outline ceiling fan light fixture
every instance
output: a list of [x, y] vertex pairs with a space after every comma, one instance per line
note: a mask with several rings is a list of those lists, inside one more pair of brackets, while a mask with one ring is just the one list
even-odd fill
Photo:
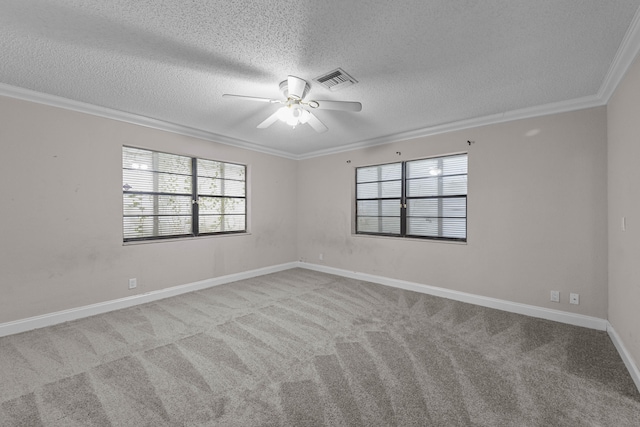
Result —
[[308, 109], [332, 110], [354, 112], [358, 112], [362, 110], [362, 105], [358, 102], [354, 102], [326, 100], [312, 100], [304, 101], [304, 99], [310, 89], [310, 84], [304, 80], [295, 76], [289, 75], [286, 80], [280, 82], [280, 89], [285, 99], [283, 100], [249, 96], [229, 94], [223, 94], [223, 97], [230, 98], [244, 99], [252, 101], [284, 104], [283, 106], [274, 112], [268, 117], [256, 126], [259, 129], [266, 129], [278, 121], [286, 123], [294, 128], [300, 124], [309, 124], [312, 129], [318, 133], [323, 133], [328, 130], [327, 126]]
[[292, 105], [288, 105], [280, 108], [277, 113], [277, 116], [280, 121], [284, 122], [290, 126], [294, 127], [300, 124], [304, 124], [308, 122], [311, 116], [310, 112], [304, 109], [298, 104], [294, 104]]
[[278, 110], [277, 115], [277, 116], [280, 121], [287, 122], [292, 116], [291, 106], [283, 106]]
[[301, 113], [299, 118], [299, 122], [302, 124], [304, 124], [308, 122], [310, 118], [311, 114], [309, 111], [302, 109], [301, 108]]

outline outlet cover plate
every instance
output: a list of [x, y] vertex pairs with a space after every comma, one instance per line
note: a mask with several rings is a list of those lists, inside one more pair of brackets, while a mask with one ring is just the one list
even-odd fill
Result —
[[135, 278], [130, 278], [129, 281], [129, 289], [133, 289], [137, 287], [137, 279]]
[[559, 302], [560, 300], [560, 292], [558, 291], [551, 291], [550, 298], [551, 301], [554, 302]]
[[575, 293], [570, 293], [570, 304], [574, 304], [578, 305], [579, 303], [579, 294]]

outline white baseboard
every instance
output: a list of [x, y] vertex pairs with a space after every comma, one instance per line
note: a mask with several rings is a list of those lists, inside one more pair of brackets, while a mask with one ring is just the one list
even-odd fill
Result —
[[626, 366], [638, 390], [640, 391], [640, 371], [638, 367], [633, 358], [624, 345], [623, 342], [611, 324], [609, 324], [607, 330], [608, 334]]
[[598, 330], [607, 331], [639, 391], [640, 389], [640, 371], [635, 362], [611, 324], [605, 319], [571, 313], [518, 303], [406, 281], [303, 262], [292, 262], [228, 275], [109, 301], [0, 324], [0, 337], [14, 334], [129, 307], [215, 286], [286, 270], [298, 267], [340, 276], [437, 296], [463, 302], [510, 312]]
[[356, 272], [315, 264], [300, 262], [299, 267], [355, 279], [427, 294], [463, 302], [510, 312], [559, 322], [603, 331], [607, 330], [609, 322], [605, 319], [555, 310], [503, 300], [422, 284], [363, 273]]
[[77, 319], [150, 302], [206, 288], [298, 267], [408, 290], [501, 310], [598, 330], [609, 330], [610, 326], [608, 321], [603, 319], [492, 298], [406, 281], [303, 262], [292, 262], [209, 279], [201, 281], [104, 302], [42, 315], [0, 324], [0, 337], [10, 335]]
[[638, 390], [640, 391], [640, 371], [633, 358], [624, 345], [621, 339], [608, 320], [595, 317], [576, 314], [508, 301], [471, 294], [422, 284], [335, 268], [321, 265], [299, 262], [297, 266], [307, 269], [359, 280], [366, 281], [403, 289], [427, 294], [505, 311], [563, 323], [607, 332], [617, 350]]
[[299, 267], [297, 262], [287, 263], [209, 279], [187, 284], [104, 302], [42, 315], [0, 324], [0, 337], [19, 333], [86, 317], [150, 302], [186, 293], [224, 284]]

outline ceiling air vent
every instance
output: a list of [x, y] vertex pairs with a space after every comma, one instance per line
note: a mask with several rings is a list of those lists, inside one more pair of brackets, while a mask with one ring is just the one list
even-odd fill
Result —
[[336, 91], [351, 85], [352, 85], [358, 82], [343, 70], [341, 68], [337, 68], [337, 69], [313, 79], [315, 81], [332, 91]]

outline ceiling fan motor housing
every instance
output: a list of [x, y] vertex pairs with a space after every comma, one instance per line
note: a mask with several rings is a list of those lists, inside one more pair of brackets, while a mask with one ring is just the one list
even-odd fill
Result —
[[310, 85], [304, 80], [300, 78], [293, 76], [288, 76], [288, 79], [281, 82], [279, 86], [280, 90], [284, 97], [289, 98], [300, 100], [304, 98], [308, 93], [310, 89]]

